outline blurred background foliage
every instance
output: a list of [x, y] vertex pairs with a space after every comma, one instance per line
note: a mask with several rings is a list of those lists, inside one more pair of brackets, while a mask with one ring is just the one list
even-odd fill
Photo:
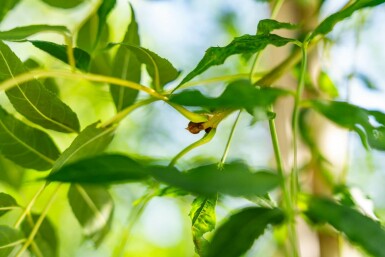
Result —
[[[184, 74], [194, 68], [208, 47], [225, 45], [235, 36], [255, 33], [258, 21], [269, 17], [269, 4], [263, 1], [247, 0], [147, 0], [131, 0], [139, 26], [141, 45], [167, 58]], [[384, 6], [370, 10], [364, 10], [338, 26], [329, 36], [330, 41], [320, 51], [322, 69], [329, 75], [333, 83], [338, 87], [339, 99], [346, 99], [362, 107], [379, 109], [385, 111], [384, 91], [385, 87], [385, 59]], [[168, 257], [194, 256], [194, 248], [192, 243], [189, 213], [192, 197], [173, 198], [155, 197], [149, 204], [132, 228], [124, 256], [147, 256]], [[155, 157], [162, 161], [167, 162], [184, 147], [202, 136], [189, 134], [186, 129], [188, 121], [162, 102], [156, 103], [137, 110], [121, 123], [108, 151]], [[66, 199], [66, 190], [62, 190], [49, 213], [49, 217], [57, 229], [60, 243], [60, 257], [83, 256], [110, 256], [120, 239], [136, 200], [140, 198], [146, 190], [142, 185], [131, 184], [110, 187], [116, 205], [112, 228], [104, 243], [96, 250], [91, 242], [83, 238], [81, 229], [71, 211]], [[66, 26], [71, 30], [75, 29], [98, 2], [94, 0], [81, 1], [77, 0], [21, 0], [0, 24], [1, 31], [24, 25], [45, 23]], [[385, 219], [385, 203], [383, 182], [385, 178], [384, 154], [376, 151], [368, 152], [361, 147], [358, 137], [351, 135], [349, 148], [348, 183], [365, 193], [373, 201], [376, 213]], [[61, 81], [60, 96], [78, 114], [82, 128], [99, 119], [106, 120], [114, 114], [114, 107], [107, 87], [83, 81]], [[256, 167], [269, 166], [272, 162], [273, 152], [271, 146], [267, 124], [261, 123], [251, 124], [251, 117], [243, 112], [230, 149], [229, 158], [246, 160], [249, 165]], [[28, 171], [0, 157], [0, 190], [12, 194], [20, 203], [26, 203], [37, 190], [40, 184], [35, 180], [46, 174]], [[216, 137], [211, 143], [191, 152], [177, 164], [182, 168], [187, 168], [209, 160], [220, 161], [235, 116], [231, 115], [221, 124]], [[110, 42], [120, 42], [130, 19], [128, 0], [119, 0], [116, 7], [109, 16]], [[44, 67], [62, 68], [62, 64], [27, 43], [8, 43], [22, 61], [31, 58], [44, 61]], [[223, 66], [215, 67], [198, 78], [202, 79], [212, 77], [218, 74], [249, 73], [250, 63], [244, 58], [231, 57]], [[219, 223], [233, 208], [249, 205], [247, 201], [231, 197], [224, 197], [217, 208]], [[268, 240], [259, 240], [246, 256], [274, 256], [274, 248]], [[329, 0], [322, 5], [321, 16], [326, 16], [344, 5], [346, 1]], [[49, 131], [55, 137], [60, 149], [65, 149], [73, 138]], [[200, 89], [215, 94], [220, 94], [224, 85], [220, 83]], [[34, 37], [59, 43], [64, 43], [54, 34], [42, 34]], [[16, 215], [6, 215], [0, 220], [0, 224], [11, 223]], [[40, 210], [50, 189], [36, 203], [35, 209]], [[0, 100], [7, 107], [7, 100], [2, 93]], [[368, 80], [375, 86], [375, 90], [368, 88]], [[263, 238], [268, 239], [273, 236], [268, 232]], [[69, 9], [56, 8], [56, 4]], [[179, 81], [170, 84], [170, 89]]]

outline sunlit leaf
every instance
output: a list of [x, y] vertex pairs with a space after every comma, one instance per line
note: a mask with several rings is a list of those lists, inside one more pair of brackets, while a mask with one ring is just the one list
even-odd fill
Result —
[[[51, 42], [44, 41], [30, 40], [31, 43], [36, 47], [56, 58], [68, 64], [69, 63], [68, 59], [67, 50], [68, 46], [66, 45], [59, 45], [55, 43]], [[79, 48], [73, 48], [73, 52], [75, 60], [75, 66], [81, 70], [84, 71], [88, 71], [89, 66], [90, 62], [90, 55], [86, 52]]]
[[279, 209], [273, 209], [257, 207], [248, 207], [230, 216], [216, 231], [213, 237], [208, 253], [205, 257], [229, 257], [242, 256], [253, 244], [256, 239], [263, 234], [265, 230], [270, 224], [274, 225], [282, 223], [284, 219], [284, 213]]
[[17, 27], [7, 31], [0, 31], [0, 40], [13, 41], [19, 41], [24, 40], [30, 36], [31, 36], [38, 33], [47, 32], [54, 32], [59, 33], [65, 35], [70, 33], [68, 29], [64, 26], [58, 26], [52, 25], [41, 24], [37, 25], [32, 25], [20, 27]]
[[305, 215], [311, 220], [316, 223], [329, 223], [336, 229], [341, 232], [353, 243], [361, 247], [370, 254], [377, 257], [385, 257], [385, 249], [382, 244], [385, 240], [385, 229], [380, 223], [364, 215], [352, 208], [335, 203], [330, 200], [312, 197], [308, 200], [308, 206]]
[[276, 88], [257, 88], [251, 84], [248, 80], [238, 80], [229, 84], [221, 95], [216, 98], [207, 97], [197, 90], [186, 90], [180, 93], [171, 95], [170, 101], [185, 106], [199, 106], [209, 108], [244, 108], [251, 112], [256, 107], [265, 107], [272, 104], [278, 97], [289, 94], [284, 90]]
[[73, 8], [79, 5], [85, 1], [83, 0], [41, 0], [44, 2], [49, 5], [53, 7], [66, 9]]
[[[63, 102], [36, 80], [32, 80], [30, 81], [7, 90], [6, 94], [12, 104], [17, 111], [31, 121], [43, 127], [67, 133], [75, 132], [79, 131], [79, 122], [75, 113]], [[27, 72], [27, 70], [19, 59], [11, 50], [7, 45], [0, 41], [0, 81], [12, 78], [19, 74]]]
[[101, 4], [98, 9], [97, 12], [92, 15], [88, 19], [79, 30], [77, 37], [77, 45], [82, 49], [89, 53], [93, 53], [97, 47], [103, 40], [108, 38], [108, 28], [107, 19], [108, 15], [115, 5], [117, 0], [106, 0], [101, 2]]
[[192, 227], [193, 241], [195, 246], [195, 250], [200, 256], [204, 256], [204, 253], [207, 251], [209, 242], [204, 238], [204, 234], [211, 231], [215, 229], [216, 221], [216, 215], [215, 211], [217, 196], [213, 197], [199, 196], [193, 201], [191, 210], [189, 214], [192, 222]]
[[0, 225], [0, 257], [9, 257], [10, 254], [15, 246], [17, 247], [17, 242], [21, 242], [18, 244], [22, 243], [21, 239], [23, 239], [21, 232], [17, 230], [4, 225]]
[[113, 138], [115, 130], [114, 126], [103, 128], [99, 128], [97, 127], [99, 123], [98, 122], [88, 126], [76, 137], [72, 143], [61, 155], [57, 160], [54, 165], [52, 171], [54, 172], [61, 168], [63, 165], [98, 154], [105, 150]]
[[347, 18], [351, 17], [353, 13], [364, 8], [377, 6], [383, 3], [385, 3], [385, 0], [358, 0], [349, 6], [338, 12], [334, 13], [323, 20], [315, 29], [309, 38], [310, 40], [316, 36], [322, 34], [324, 35], [328, 33], [333, 30], [334, 26], [339, 22], [342, 21]]
[[331, 98], [335, 98], [339, 96], [338, 88], [336, 86], [331, 79], [328, 74], [322, 71], [319, 75], [318, 77], [318, 81], [319, 89], [324, 93]]
[[259, 22], [257, 28], [257, 35], [265, 35], [269, 34], [273, 31], [279, 29], [294, 29], [298, 27], [297, 25], [289, 23], [285, 23], [281, 22], [271, 19], [265, 19], [260, 21]]
[[16, 119], [0, 107], [0, 153], [7, 158], [21, 166], [26, 168], [30, 168], [38, 170], [46, 170], [50, 169], [57, 158], [59, 157], [60, 153], [52, 139], [44, 132], [35, 128], [31, 127]]
[[[18, 205], [16, 201], [11, 195], [3, 193], [0, 192], [0, 217], [2, 216], [13, 208], [18, 207]], [[6, 210], [2, 208], [11, 208], [7, 210]]]
[[114, 207], [112, 199], [106, 188], [98, 186], [89, 186], [76, 184], [72, 184], [68, 193], [68, 198], [73, 212], [79, 222], [83, 228], [84, 233], [86, 236], [94, 241], [96, 246], [100, 244], [108, 232], [110, 228], [113, 211]]
[[354, 131], [359, 135], [364, 146], [368, 148], [370, 146], [378, 150], [385, 151], [385, 114], [379, 111], [369, 110], [344, 102], [320, 100], [312, 100], [310, 102], [313, 109], [320, 113], [338, 125]]
[[[119, 46], [113, 62], [112, 76], [122, 79], [139, 83], [141, 78], [141, 64], [133, 53], [125, 47]], [[136, 99], [139, 91], [130, 88], [114, 85], [110, 85], [110, 91], [114, 101], [117, 111], [120, 111], [133, 103]], [[138, 23], [136, 22], [134, 10], [130, 4], [131, 14], [131, 21], [128, 26], [123, 42], [135, 45], [140, 45], [140, 40], [138, 32]]]
[[[45, 218], [42, 223], [34, 239], [34, 247], [30, 247], [31, 252], [34, 253], [38, 252], [37, 256], [48, 257], [54, 257], [58, 256], [58, 240], [55, 229], [52, 223], [46, 218]], [[27, 238], [32, 231], [33, 228], [40, 216], [39, 214], [32, 214], [31, 216], [26, 218], [21, 225], [21, 228]]]
[[2, 2], [0, 6], [0, 23], [9, 12], [11, 10], [21, 1], [19, 0], [2, 0]]
[[249, 167], [242, 163], [232, 163], [224, 166], [224, 170], [219, 170], [215, 164], [203, 166], [184, 172], [179, 172], [176, 168], [168, 167], [150, 167], [149, 171], [152, 176], [159, 181], [175, 187], [178, 187], [189, 192], [207, 195], [212, 195], [218, 192], [221, 193], [237, 196], [252, 195], [260, 195], [264, 194], [278, 186], [280, 182], [280, 178], [274, 173], [262, 171], [256, 172], [252, 172]]
[[212, 47], [207, 50], [204, 56], [195, 69], [188, 74], [182, 81], [180, 85], [184, 84], [213, 66], [223, 64], [227, 58], [233, 55], [238, 54], [245, 54], [256, 53], [264, 49], [268, 45], [273, 45], [279, 47], [295, 41], [294, 39], [286, 38], [273, 34], [269, 34], [267, 35], [244, 35], [240, 37], [236, 37], [231, 43], [224, 47]]
[[145, 168], [140, 164], [129, 158], [125, 158], [120, 155], [102, 155], [91, 158], [87, 158], [61, 168], [59, 172], [53, 173], [47, 178], [48, 180], [68, 182], [102, 184], [109, 183], [120, 183], [133, 181], [134, 182], [143, 180], [148, 178], [148, 174], [145, 172]]
[[118, 44], [125, 47], [136, 56], [138, 60], [146, 65], [147, 71], [150, 76], [153, 80], [153, 83], [156, 89], [158, 84], [161, 88], [167, 83], [174, 80], [178, 77], [179, 73], [171, 63], [166, 59], [161, 57], [155, 53], [149, 50], [139, 46], [131, 44], [125, 43]]

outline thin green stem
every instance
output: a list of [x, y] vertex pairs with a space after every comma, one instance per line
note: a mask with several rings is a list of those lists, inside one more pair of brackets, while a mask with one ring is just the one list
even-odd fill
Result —
[[219, 168], [222, 168], [226, 160], [230, 147], [233, 136], [241, 114], [242, 112], [242, 110], [239, 110], [239, 111], [231, 129], [230, 134], [225, 147], [222, 157], [218, 165]]
[[[298, 246], [296, 229], [295, 224], [295, 209], [291, 199], [290, 190], [289, 191], [288, 180], [284, 178], [286, 178], [282, 157], [279, 145], [279, 142], [274, 119], [269, 119], [269, 126], [276, 163], [277, 170], [278, 174], [281, 178], [281, 185], [280, 185], [282, 193], [284, 207], [289, 217], [288, 228], [288, 235], [291, 251], [289, 250], [286, 252], [290, 252], [292, 256], [298, 257]], [[268, 109], [269, 111], [273, 112], [273, 108], [271, 105]]]
[[107, 127], [114, 124], [118, 123], [123, 119], [130, 113], [140, 107], [143, 106], [147, 105], [153, 102], [159, 100], [154, 98], [149, 98], [135, 103], [131, 105], [119, 112], [114, 116], [110, 119], [104, 122], [99, 126], [102, 127]]
[[46, 184], [44, 184], [35, 194], [30, 201], [26, 207], [21, 215], [15, 223], [14, 227], [17, 228], [19, 227], [22, 222], [31, 210], [34, 204], [38, 197], [42, 194], [46, 187]]
[[14, 242], [4, 245], [0, 246], [0, 250], [2, 249], [11, 248], [9, 247], [14, 247], [25, 242], [27, 240], [25, 239], [21, 239], [19, 240], [18, 240]]
[[[185, 83], [178, 88], [179, 89], [184, 89], [198, 85], [205, 85], [214, 83], [219, 82], [229, 81], [232, 80], [246, 78], [244, 79], [249, 78], [250, 74], [248, 73], [242, 73], [240, 74], [228, 75], [211, 78], [197, 81], [190, 81]], [[265, 74], [261, 73], [255, 73], [252, 75], [256, 78], [259, 78], [263, 76]], [[173, 90], [169, 91], [172, 92], [173, 92]]]
[[150, 88], [134, 82], [112, 77], [89, 73], [74, 72], [60, 71], [38, 70], [34, 70], [29, 72], [21, 74], [5, 81], [0, 84], [0, 90], [7, 90], [13, 87], [31, 80], [39, 78], [54, 77], [58, 78], [77, 79], [84, 79], [89, 81], [105, 83], [114, 84], [126, 87], [145, 92], [150, 95], [157, 99], [167, 101], [168, 99], [167, 97], [160, 94], [154, 90]]
[[75, 71], [76, 69], [76, 65], [74, 56], [73, 45], [73, 39], [71, 35], [66, 35], [64, 38], [65, 41], [67, 45], [67, 56], [69, 64], [71, 67], [72, 71]]
[[307, 41], [305, 40], [301, 49], [302, 50], [302, 54], [301, 71], [296, 94], [295, 99], [293, 112], [292, 119], [293, 143], [293, 170], [291, 174], [291, 194], [293, 202], [296, 203], [297, 197], [297, 193], [299, 184], [298, 163], [298, 121], [299, 117], [300, 105], [302, 99], [302, 95], [304, 90], [305, 81], [305, 77], [307, 65]]
[[26, 241], [22, 247], [17, 253], [15, 256], [15, 257], [19, 257], [23, 255], [23, 254], [32, 243], [34, 239], [48, 212], [55, 199], [56, 196], [61, 186], [61, 184], [59, 184], [54, 191], [43, 210], [42, 211], [42, 212], [31, 231]]
[[211, 141], [215, 134], [216, 133], [216, 129], [214, 128], [212, 128], [209, 132], [205, 134], [202, 138], [195, 142], [191, 144], [185, 148], [174, 157], [171, 161], [169, 165], [170, 167], [174, 166], [179, 159], [192, 150], [197, 147], [207, 143]]
[[272, 11], [271, 18], [272, 19], [276, 19], [277, 16], [284, 2], [284, 0], [277, 0], [275, 3], [275, 4]]

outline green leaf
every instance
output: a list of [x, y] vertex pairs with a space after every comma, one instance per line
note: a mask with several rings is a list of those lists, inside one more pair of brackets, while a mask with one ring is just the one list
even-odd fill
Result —
[[328, 74], [323, 71], [322, 71], [319, 73], [318, 80], [319, 89], [324, 93], [331, 98], [335, 98], [339, 96], [339, 94], [338, 90], [336, 86], [331, 79]]
[[[55, 229], [52, 223], [46, 218], [45, 218], [42, 223], [34, 239], [34, 247], [29, 246], [29, 250], [37, 256], [48, 257], [54, 257], [58, 256], [58, 240]], [[40, 216], [39, 214], [32, 214], [31, 217], [26, 218], [21, 225], [21, 228], [27, 238], [32, 231], [32, 230], [36, 222]]]
[[47, 32], [55, 32], [61, 34], [66, 35], [70, 34], [70, 31], [64, 26], [58, 26], [41, 24], [37, 25], [34, 25], [19, 27], [6, 31], [0, 31], [0, 40], [13, 41], [22, 41], [26, 39], [28, 37], [38, 33]]
[[[121, 46], [120, 45], [115, 56], [113, 64], [112, 75], [119, 78], [126, 80], [135, 82], [140, 83], [141, 75], [141, 64], [135, 55], [125, 47]], [[110, 85], [110, 91], [114, 101], [116, 108], [118, 112], [134, 103], [138, 95], [139, 91], [128, 88], [115, 85]], [[130, 4], [131, 14], [131, 21], [128, 27], [124, 38], [122, 43], [127, 43], [140, 46], [140, 40], [138, 32], [138, 23], [136, 22], [134, 10]]]
[[377, 257], [385, 257], [385, 248], [382, 246], [385, 241], [385, 230], [378, 221], [373, 220], [357, 211], [356, 210], [346, 206], [340, 205], [330, 200], [313, 197], [308, 200], [308, 206], [306, 211], [303, 213], [314, 222], [319, 223], [327, 222], [339, 231], [345, 234], [349, 241], [356, 244], [361, 247], [370, 254]]
[[26, 172], [25, 169], [11, 161], [7, 159], [0, 154], [0, 181], [1, 183], [5, 183], [10, 186], [12, 186], [15, 190], [19, 190], [24, 181], [24, 176]]
[[240, 256], [246, 252], [253, 244], [256, 239], [263, 234], [268, 225], [271, 224], [275, 225], [283, 222], [284, 218], [283, 212], [279, 209], [275, 208], [273, 209], [257, 207], [252, 207], [243, 209], [237, 213], [230, 216], [228, 220], [218, 228], [213, 237], [208, 253], [205, 257], [231, 257]]
[[[23, 239], [23, 237], [21, 233], [17, 230], [4, 225], [0, 225], [0, 257], [9, 257], [14, 247], [18, 245], [19, 244], [13, 244], [17, 242], [22, 239]], [[22, 242], [20, 241], [20, 245]]]
[[94, 241], [96, 246], [100, 245], [105, 236], [108, 232], [110, 228], [114, 206], [112, 199], [108, 191], [104, 187], [96, 186], [88, 186], [76, 184], [72, 184], [68, 193], [68, 198], [73, 212], [83, 229], [85, 235]]
[[[310, 103], [314, 110], [320, 113], [338, 125], [354, 131], [359, 135], [363, 145], [367, 148], [370, 146], [378, 150], [385, 151], [385, 114], [379, 111], [371, 110], [367, 110], [363, 108], [344, 102], [320, 100], [312, 100]], [[379, 125], [373, 123], [371, 120], [375, 120]]]
[[[57, 96], [59, 96], [60, 92], [60, 90], [56, 82], [53, 78], [44, 78], [42, 79], [38, 79], [38, 81], [44, 85], [44, 87]], [[30, 58], [23, 62], [23, 65], [29, 70], [40, 68], [41, 66], [38, 62], [33, 59]]]
[[95, 49], [97, 49], [98, 45], [107, 41], [109, 36], [107, 20], [108, 15], [115, 5], [117, 0], [106, 0], [101, 2], [101, 4], [98, 9], [97, 12], [92, 15], [88, 19], [79, 30], [77, 37], [77, 45], [82, 49], [90, 53], [94, 53]]
[[281, 22], [271, 19], [265, 19], [260, 21], [259, 21], [257, 29], [257, 35], [267, 35], [271, 33], [273, 31], [279, 29], [296, 29], [298, 26], [294, 24], [289, 23], [285, 23]]
[[41, 0], [44, 2], [49, 5], [53, 7], [65, 9], [73, 8], [79, 5], [85, 1], [83, 0]]
[[194, 78], [208, 69], [213, 66], [223, 64], [227, 58], [233, 55], [238, 54], [251, 54], [256, 53], [263, 50], [267, 45], [273, 45], [279, 47], [283, 46], [291, 42], [295, 41], [294, 39], [286, 38], [273, 34], [266, 35], [244, 35], [240, 37], [236, 37], [231, 43], [224, 47], [212, 47], [207, 50], [204, 56], [195, 69], [188, 74], [181, 82], [178, 87]]
[[[69, 64], [67, 52], [68, 45], [59, 45], [52, 42], [42, 41], [32, 40], [28, 41], [30, 42], [36, 47], [56, 58], [64, 62], [65, 63]], [[88, 53], [79, 48], [73, 48], [73, 50], [75, 61], [75, 66], [81, 70], [84, 71], [88, 71], [89, 66], [91, 57]]]
[[314, 30], [309, 38], [309, 41], [315, 37], [316, 36], [321, 34], [324, 35], [328, 33], [333, 30], [334, 26], [339, 22], [342, 21], [347, 18], [351, 17], [353, 13], [364, 8], [377, 6], [383, 3], [385, 3], [385, 0], [358, 0], [346, 8], [338, 12], [334, 13], [323, 20]]
[[209, 243], [204, 237], [204, 234], [211, 231], [215, 229], [216, 221], [216, 217], [215, 208], [217, 200], [217, 196], [213, 197], [198, 196], [193, 202], [191, 210], [189, 214], [192, 221], [192, 227], [193, 241], [195, 246], [195, 250], [200, 256], [204, 256], [204, 254], [207, 250]]
[[174, 94], [170, 97], [170, 101], [185, 106], [197, 106], [216, 109], [221, 108], [236, 108], [234, 109], [244, 108], [250, 112], [253, 112], [254, 107], [265, 107], [274, 103], [279, 96], [287, 95], [289, 93], [284, 90], [276, 88], [257, 88], [251, 84], [249, 80], [238, 80], [229, 84], [221, 95], [216, 98], [207, 97], [197, 90], [186, 90], [178, 94]]
[[[10, 195], [0, 192], [0, 212], [0, 217], [7, 213], [9, 211], [14, 207], [18, 207], [18, 205], [15, 199]], [[5, 208], [11, 208], [6, 210], [1, 210], [1, 209]]]
[[[78, 161], [56, 170], [57, 174], [52, 174], [47, 178], [52, 181], [79, 182], [87, 181], [89, 183], [104, 183], [109, 184], [135, 180], [140, 181], [144, 179], [147, 174], [152, 176], [159, 181], [164, 183], [184, 190], [190, 192], [208, 195], [212, 195], [218, 192], [237, 196], [250, 195], [262, 195], [279, 185], [280, 179], [276, 174], [264, 171], [255, 172], [251, 171], [249, 167], [242, 163], [233, 163], [225, 165], [223, 171], [219, 170], [215, 164], [199, 167], [185, 172], [181, 172], [173, 167], [146, 165], [140, 165], [127, 156], [106, 154], [92, 157], [82, 161]], [[94, 163], [103, 163], [105, 168], [100, 169], [95, 167]], [[121, 167], [121, 164], [130, 165], [124, 168]], [[108, 161], [110, 165], [106, 168]], [[90, 177], [92, 173], [94, 178]]]
[[102, 155], [99, 156], [83, 159], [77, 162], [65, 166], [56, 172], [51, 174], [47, 178], [47, 180], [55, 181], [98, 184], [132, 182], [140, 181], [148, 178], [148, 174], [144, 171], [145, 169], [142, 165], [135, 161], [120, 155]]
[[[166, 59], [159, 56], [155, 53], [147, 49], [138, 46], [133, 44], [123, 43], [119, 43], [119, 45], [126, 47], [129, 51], [135, 55], [140, 62], [145, 64], [149, 75], [153, 79], [153, 83], [155, 87], [158, 91], [163, 88], [165, 84], [176, 79], [179, 75], [179, 73], [170, 62]], [[109, 45], [115, 45], [114, 43]]]
[[71, 163], [76, 161], [82, 159], [98, 154], [105, 150], [113, 138], [116, 127], [113, 126], [104, 128], [98, 128], [99, 122], [87, 126], [74, 140], [71, 144], [62, 154], [57, 160], [52, 168], [52, 172], [59, 170], [63, 165]]
[[2, 0], [2, 4], [0, 6], [0, 22], [4, 19], [10, 10], [11, 10], [21, 1], [19, 0]]
[[30, 168], [38, 170], [46, 170], [50, 169], [57, 158], [59, 157], [60, 153], [52, 139], [44, 132], [35, 128], [31, 127], [16, 119], [0, 107], [0, 151], [3, 156], [11, 160], [21, 166], [26, 168]]
[[221, 193], [237, 196], [254, 195], [262, 195], [278, 186], [280, 182], [280, 178], [274, 173], [262, 171], [256, 172], [252, 172], [249, 167], [242, 163], [232, 163], [224, 166], [224, 170], [218, 170], [217, 165], [215, 164], [200, 167], [184, 172], [179, 172], [176, 168], [168, 167], [162, 167], [156, 166], [148, 168], [150, 174], [159, 181], [175, 187], [180, 188], [186, 191], [210, 196], [218, 192]]
[[[6, 91], [6, 94], [12, 104], [17, 111], [31, 121], [45, 128], [55, 130], [61, 132], [70, 133], [79, 131], [79, 122], [75, 113], [64, 103], [35, 79], [30, 81], [16, 86]], [[15, 55], [7, 45], [0, 41], [0, 81], [12, 78], [16, 75], [27, 72], [19, 58]]]

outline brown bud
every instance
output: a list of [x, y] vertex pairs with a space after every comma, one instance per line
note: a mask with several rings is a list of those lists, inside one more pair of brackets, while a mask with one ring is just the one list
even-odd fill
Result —
[[204, 129], [203, 123], [195, 123], [191, 121], [188, 123], [188, 127], [186, 128], [189, 132], [193, 134], [198, 134], [201, 130], [205, 130]]

